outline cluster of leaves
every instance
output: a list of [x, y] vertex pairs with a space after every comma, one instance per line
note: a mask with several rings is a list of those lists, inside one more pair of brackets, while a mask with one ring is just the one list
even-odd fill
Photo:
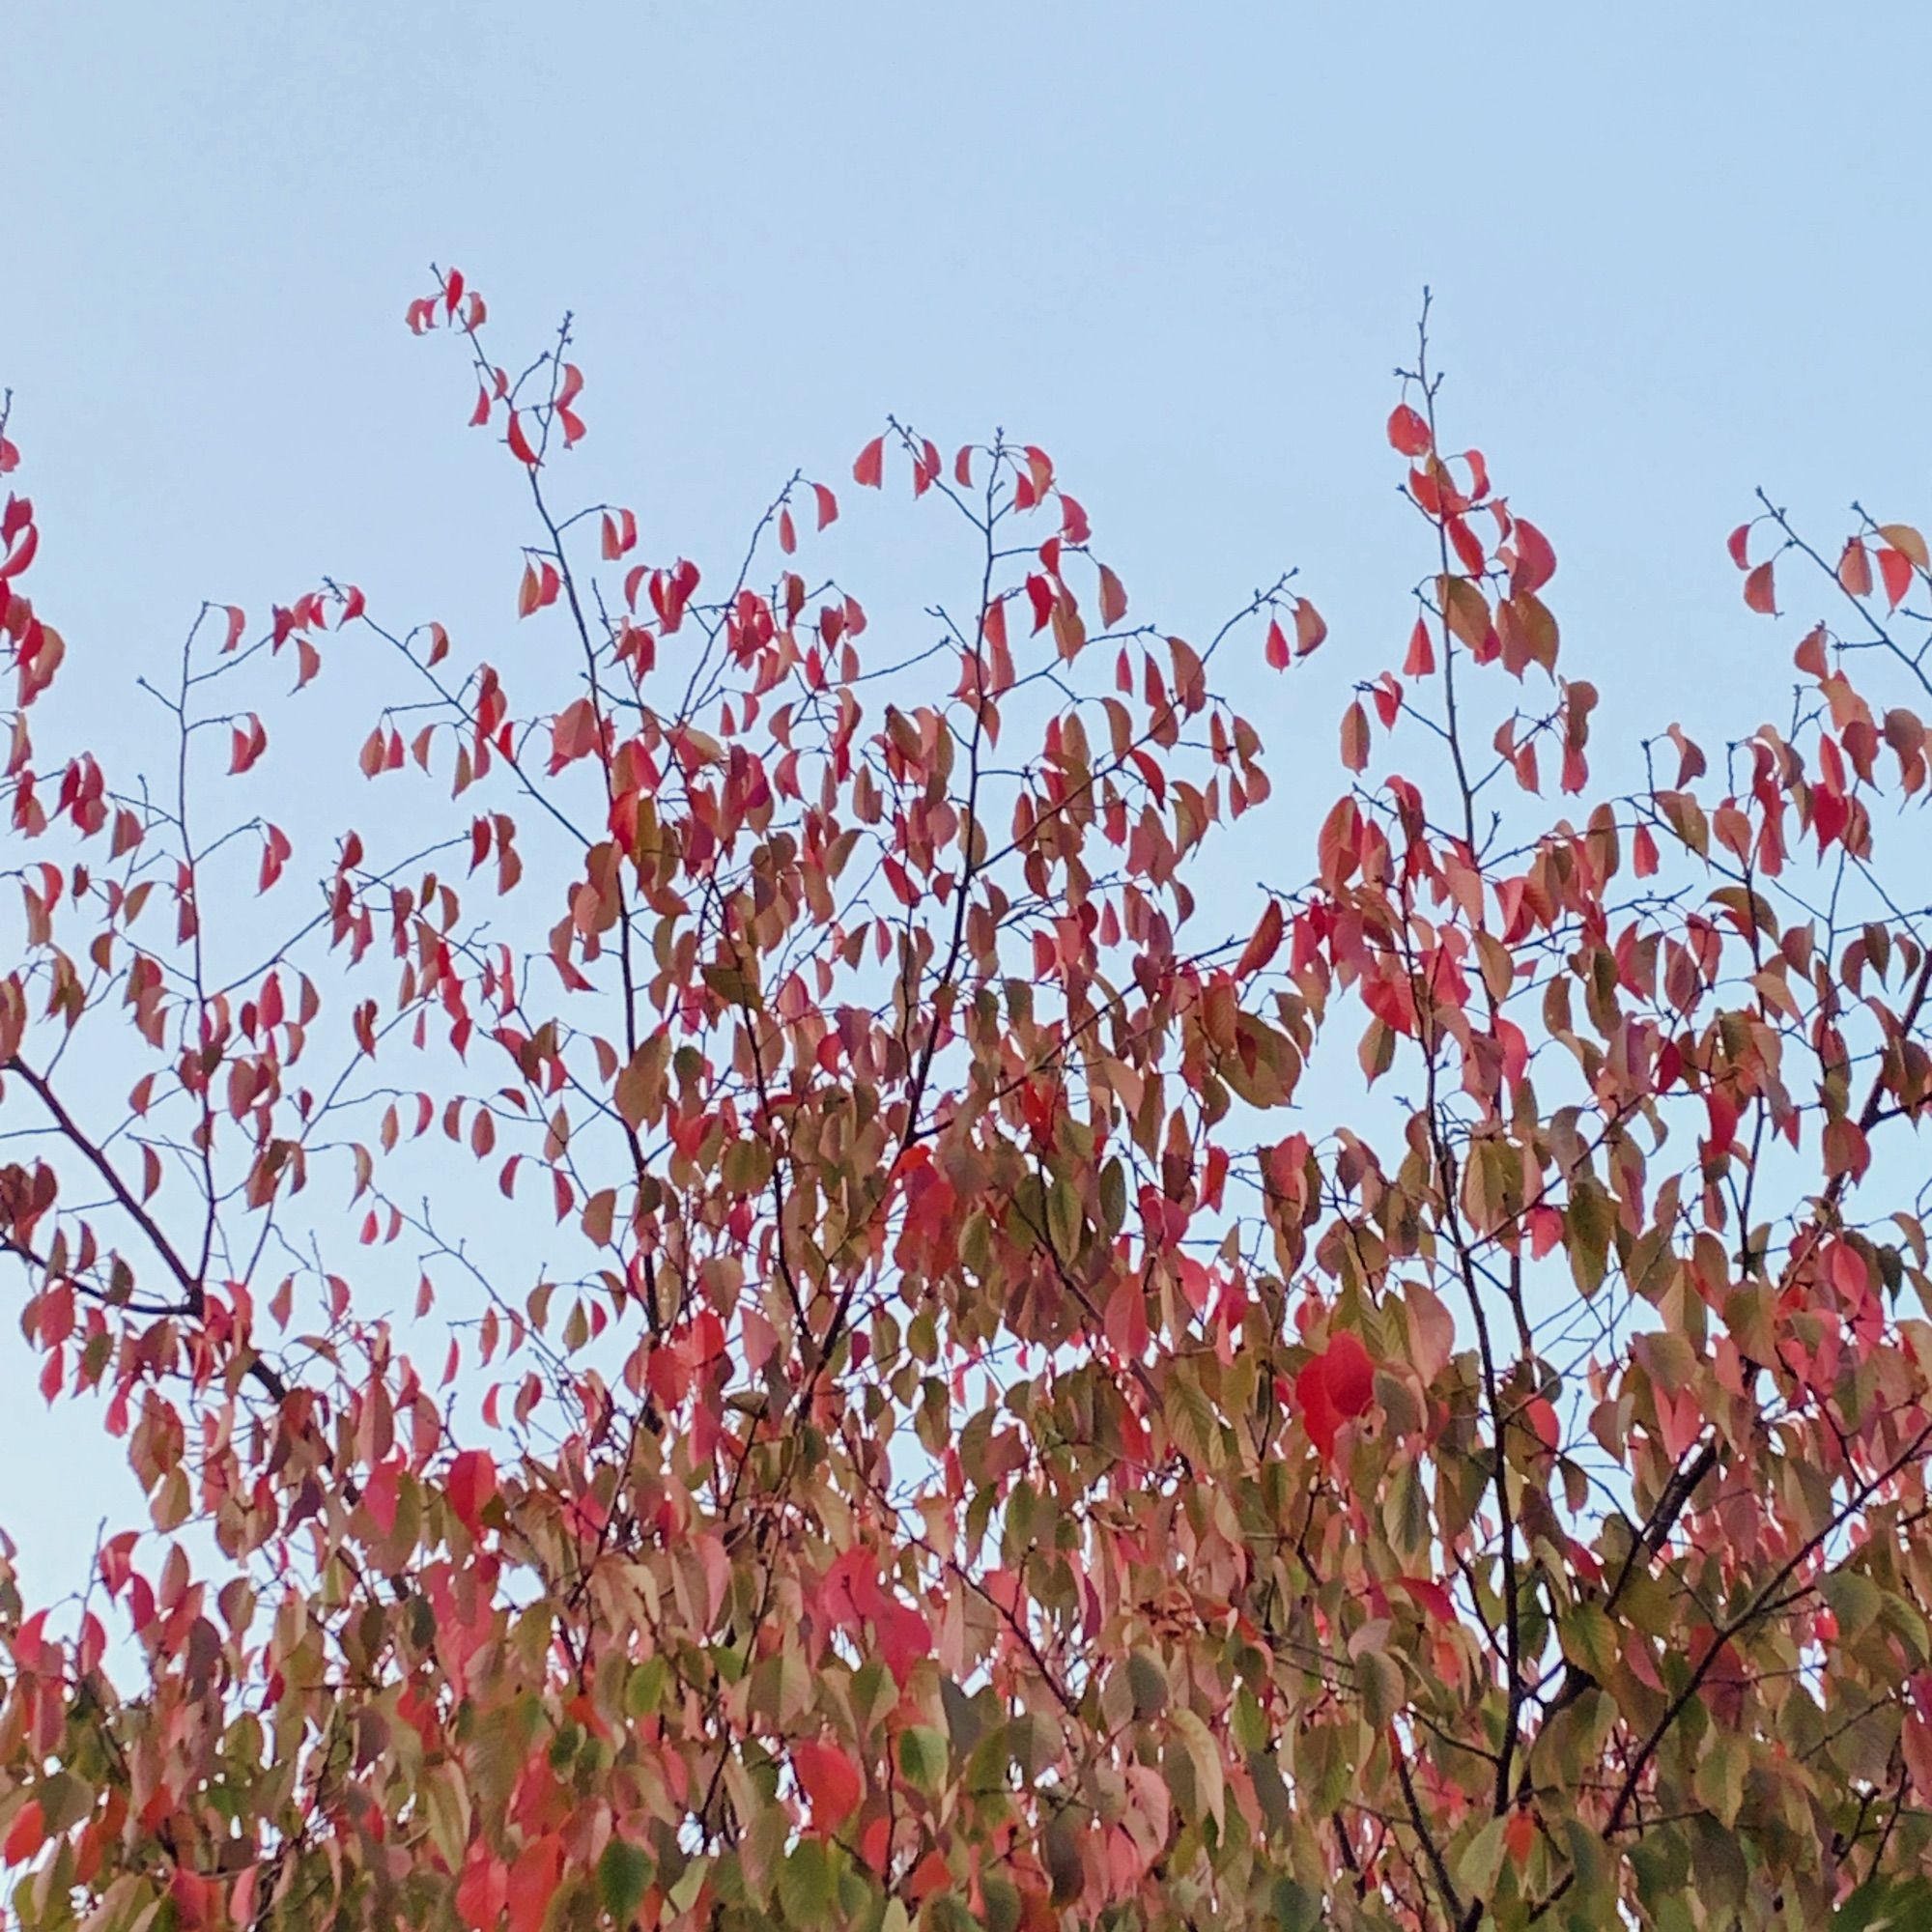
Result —
[[[208, 606], [160, 702], [180, 750], [170, 797], [35, 750], [28, 724], [64, 654], [22, 588], [39, 527], [24, 496], [0, 518], [0, 648], [17, 684], [3, 793], [23, 897], [14, 961], [0, 983], [0, 1228], [46, 1400], [76, 1405], [124, 1445], [151, 1519], [104, 1539], [80, 1601], [32, 1611], [1, 1563], [0, 1841], [18, 1922], [39, 1932], [354, 1927], [1396, 1927], [1879, 1924], [1932, 1901], [1928, 1257], [1907, 1146], [1932, 1096], [1927, 914], [1877, 867], [1878, 820], [1926, 790], [1925, 727], [1854, 684], [1857, 656], [1925, 691], [1923, 540], [1864, 518], [1833, 568], [1772, 506], [1732, 539], [1752, 609], [1772, 610], [1774, 554], [1810, 562], [1857, 622], [1803, 638], [1791, 719], [1707, 755], [1673, 726], [1645, 785], [1586, 803], [1593, 686], [1560, 672], [1551, 544], [1439, 437], [1426, 343], [1387, 430], [1430, 552], [1405, 656], [1347, 704], [1340, 796], [1229, 935], [1200, 930], [1209, 837], [1270, 798], [1259, 733], [1216, 693], [1229, 653], [1290, 673], [1326, 626], [1284, 578], [1198, 647], [1140, 623], [1047, 454], [997, 439], [952, 455], [896, 422], [857, 457], [858, 486], [909, 482], [969, 539], [962, 602], [935, 601], [923, 640], [880, 652], [859, 600], [793, 560], [841, 513], [834, 488], [793, 477], [723, 588], [682, 556], [650, 557], [630, 510], [558, 507], [553, 477], [585, 429], [567, 330], [515, 381], [487, 355], [484, 302], [450, 270], [408, 322], [459, 342], [535, 520], [515, 604], [546, 644], [500, 669], [326, 582], [258, 625]], [[366, 780], [415, 788], [315, 865], [289, 831], [220, 804], [270, 751], [267, 724], [228, 696], [292, 663], [298, 690], [344, 650], [405, 680], [361, 749]], [[1325, 1052], [1348, 1064], [1361, 1112], [1322, 1132], [1284, 1118]], [[435, 779], [455, 802], [425, 848], [402, 848]]]

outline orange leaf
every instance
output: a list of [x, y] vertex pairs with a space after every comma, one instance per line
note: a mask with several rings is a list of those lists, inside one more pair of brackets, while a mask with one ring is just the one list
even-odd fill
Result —
[[1271, 960], [1282, 940], [1284, 928], [1284, 919], [1279, 901], [1270, 899], [1240, 957], [1236, 969], [1236, 978], [1245, 978], [1264, 969]]
[[1295, 642], [1296, 657], [1305, 657], [1311, 654], [1321, 645], [1327, 636], [1327, 624], [1311, 601], [1303, 598], [1297, 604], [1294, 615], [1296, 636]]
[[1341, 730], [1341, 754], [1344, 765], [1350, 771], [1359, 772], [1365, 769], [1369, 760], [1370, 739], [1367, 716], [1361, 703], [1357, 701], [1350, 705], [1343, 720]]
[[1108, 565], [1100, 564], [1099, 569], [1099, 609], [1103, 624], [1110, 627], [1121, 621], [1127, 611], [1127, 597], [1117, 574]]

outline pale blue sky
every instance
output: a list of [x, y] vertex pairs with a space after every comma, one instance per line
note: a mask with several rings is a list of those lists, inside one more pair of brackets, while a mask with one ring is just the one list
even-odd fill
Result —
[[[488, 295], [506, 357], [573, 308], [588, 385], [582, 492], [635, 502], [652, 552], [718, 555], [794, 466], [837, 479], [889, 409], [952, 444], [1000, 425], [1051, 448], [1143, 611], [1198, 634], [1290, 562], [1329, 617], [1334, 640], [1294, 693], [1328, 771], [1340, 693], [1400, 656], [1410, 584], [1429, 567], [1380, 433], [1424, 281], [1434, 285], [1452, 440], [1480, 442], [1502, 488], [1555, 539], [1568, 668], [1605, 687], [1598, 763], [1677, 714], [1745, 731], [1786, 707], [1788, 646], [1743, 611], [1721, 541], [1762, 481], [1831, 537], [1855, 494], [1885, 516], [1928, 514], [1923, 5], [1482, 6], [677, 4], [215, 4], [9, 0], [0, 130], [0, 368], [44, 532], [33, 595], [68, 635], [109, 753], [138, 749], [146, 722], [118, 694], [175, 640], [204, 595], [262, 610], [335, 572], [407, 616], [501, 628], [523, 523], [500, 463], [462, 427], [469, 393], [446, 345], [412, 343], [400, 321], [431, 260], [458, 263]], [[0, 1510], [43, 1583], [68, 1578], [99, 1512], [67, 1439], [41, 1420], [11, 1317], [0, 1327]], [[1252, 692], [1277, 749], [1301, 728], [1281, 686]], [[890, 561], [854, 536], [841, 565], [891, 594]]]

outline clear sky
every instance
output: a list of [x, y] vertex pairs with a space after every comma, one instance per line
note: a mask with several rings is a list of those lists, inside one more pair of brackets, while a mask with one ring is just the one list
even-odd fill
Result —
[[[1917, 4], [1435, 5], [843, 4], [200, 0], [9, 0], [0, 130], [0, 369], [44, 533], [33, 596], [64, 630], [108, 750], [138, 748], [143, 718], [121, 694], [177, 639], [203, 596], [264, 610], [333, 572], [413, 618], [503, 627], [521, 525], [499, 463], [461, 427], [469, 394], [446, 346], [412, 343], [400, 321], [434, 258], [484, 288], [507, 355], [573, 309], [586, 376], [583, 491], [636, 503], [652, 554], [718, 555], [794, 467], [837, 478], [890, 409], [953, 444], [1001, 426], [1051, 449], [1142, 610], [1197, 635], [1293, 562], [1333, 627], [1310, 680], [1253, 691], [1278, 763], [1305, 727], [1328, 767], [1345, 685], [1399, 659], [1411, 585], [1429, 567], [1381, 433], [1425, 281], [1434, 287], [1451, 441], [1481, 443], [1502, 489], [1556, 541], [1567, 668], [1602, 685], [1598, 768], [1674, 715], [1740, 735], [1786, 708], [1789, 642], [1745, 613], [1721, 540], [1762, 482], [1829, 538], [1856, 495], [1882, 516], [1927, 516], [1924, 92], [1932, 15]], [[0, 1509], [43, 1590], [73, 1579], [100, 1513], [129, 1514], [97, 1456], [43, 1420], [11, 1315], [0, 1326]]]

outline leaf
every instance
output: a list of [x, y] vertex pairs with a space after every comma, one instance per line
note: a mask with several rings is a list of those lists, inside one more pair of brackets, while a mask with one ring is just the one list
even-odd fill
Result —
[[522, 425], [520, 413], [514, 410], [510, 413], [507, 435], [508, 445], [513, 455], [519, 460], [533, 469], [538, 466], [540, 460], [536, 451], [529, 442]]
[[1118, 576], [1109, 566], [1102, 563], [1099, 567], [1099, 593], [1098, 602], [1102, 624], [1109, 628], [1119, 624], [1125, 615], [1128, 608], [1127, 597]]
[[1347, 769], [1358, 773], [1366, 769], [1370, 755], [1370, 734], [1366, 711], [1360, 701], [1354, 701], [1344, 715], [1341, 730], [1341, 759]]
[[857, 1806], [863, 1792], [863, 1780], [858, 1766], [838, 1746], [819, 1742], [802, 1741], [791, 1746], [791, 1760], [800, 1784], [810, 1806], [813, 1829], [823, 1833], [835, 1830]]
[[1900, 550], [1883, 547], [1878, 554], [1878, 563], [1889, 607], [1895, 610], [1910, 591], [1914, 575], [1912, 559]]
[[1128, 1654], [1126, 1671], [1134, 1715], [1143, 1721], [1158, 1717], [1166, 1708], [1170, 1694], [1167, 1679], [1157, 1656], [1144, 1648], [1136, 1648]]
[[1928, 556], [1926, 540], [1915, 526], [1900, 524], [1889, 524], [1878, 527], [1877, 534], [1887, 546], [1904, 554], [1916, 569], [1922, 571], [1932, 568], [1932, 556]]
[[1767, 560], [1750, 571], [1745, 583], [1744, 600], [1748, 609], [1762, 614], [1776, 614], [1776, 606], [1773, 563]]
[[1836, 1621], [1839, 1638], [1844, 1641], [1854, 1641], [1877, 1619], [1883, 1603], [1882, 1593], [1871, 1578], [1858, 1572], [1840, 1569], [1827, 1577], [1819, 1587]]
[[562, 1848], [556, 1836], [545, 1834], [524, 1848], [510, 1867], [507, 1889], [508, 1932], [540, 1932], [551, 1900], [557, 1889], [562, 1863]]
[[608, 1841], [598, 1859], [596, 1876], [599, 1902], [620, 1927], [628, 1926], [636, 1917], [654, 1876], [654, 1862], [643, 1849], [615, 1836]]
[[1432, 440], [1427, 421], [1412, 408], [1405, 404], [1397, 406], [1388, 419], [1387, 434], [1390, 444], [1401, 454], [1413, 458], [1424, 456], [1432, 447]]
[[21, 1864], [32, 1859], [44, 1841], [45, 1835], [41, 1805], [37, 1800], [29, 1800], [14, 1818], [0, 1848], [0, 1860], [10, 1866]]
[[1727, 1830], [1735, 1824], [1743, 1803], [1746, 1777], [1749, 1765], [1749, 1751], [1746, 1741], [1730, 1731], [1717, 1730], [1710, 1735], [1707, 1749], [1693, 1779], [1694, 1794]]
[[497, 1494], [497, 1475], [493, 1460], [487, 1450], [463, 1450], [453, 1459], [445, 1478], [445, 1492], [453, 1511], [472, 1536], [480, 1533], [482, 1512]]
[[882, 436], [875, 438], [865, 446], [852, 467], [855, 482], [864, 487], [876, 488], [882, 487], [884, 440]]
[[1487, 1820], [1458, 1860], [1455, 1870], [1458, 1883], [1465, 1894], [1473, 1898], [1486, 1899], [1493, 1891], [1506, 1855], [1508, 1820], [1506, 1816], [1492, 1816]]
[[1297, 657], [1305, 657], [1313, 653], [1327, 638], [1327, 625], [1312, 602], [1304, 598], [1297, 602], [1294, 614], [1296, 634], [1295, 653]]
[[1425, 618], [1418, 617], [1411, 632], [1404, 668], [1404, 675], [1410, 678], [1419, 678], [1434, 674], [1435, 664], [1432, 637]]
[[1235, 969], [1236, 979], [1242, 980], [1265, 969], [1278, 951], [1284, 932], [1284, 919], [1279, 901], [1270, 897]]
[[1170, 1720], [1175, 1736], [1181, 1745], [1193, 1775], [1195, 1799], [1202, 1812], [1220, 1826], [1225, 1817], [1225, 1776], [1221, 1754], [1204, 1720], [1191, 1709], [1181, 1706], [1173, 1711]]
[[1553, 549], [1543, 533], [1525, 520], [1518, 519], [1511, 533], [1516, 556], [1511, 569], [1511, 591], [1513, 598], [1538, 592], [1555, 575], [1556, 563]]

